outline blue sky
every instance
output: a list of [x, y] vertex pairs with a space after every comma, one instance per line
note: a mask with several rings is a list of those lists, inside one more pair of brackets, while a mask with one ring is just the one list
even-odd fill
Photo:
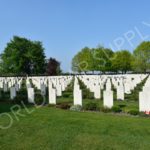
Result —
[[0, 0], [0, 53], [4, 50], [7, 42], [9, 42], [13, 35], [16, 35], [28, 38], [32, 40], [37, 40], [42, 41], [45, 48], [45, 52], [47, 57], [54, 57], [61, 61], [62, 67], [64, 71], [70, 71], [72, 57], [82, 48], [86, 46], [91, 47], [97, 47], [98, 45], [102, 45], [106, 47], [110, 47], [114, 50], [125, 49], [129, 49], [131, 52], [142, 40], [150, 40], [150, 1], [148, 0], [81, 0]]

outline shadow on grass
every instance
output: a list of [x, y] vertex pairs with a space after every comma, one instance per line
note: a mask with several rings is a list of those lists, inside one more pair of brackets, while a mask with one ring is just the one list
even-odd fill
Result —
[[[17, 108], [18, 107], [14, 108], [13, 107], [13, 106], [18, 105], [23, 109], [24, 109], [24, 106], [22, 104], [17, 104], [7, 101], [5, 102], [1, 101], [0, 104], [0, 113], [9, 112], [11, 112], [11, 109], [12, 107], [14, 111], [15, 110], [19, 109]], [[25, 107], [29, 108], [33, 107], [33, 105], [28, 105], [30, 104], [26, 105], [25, 106]]]

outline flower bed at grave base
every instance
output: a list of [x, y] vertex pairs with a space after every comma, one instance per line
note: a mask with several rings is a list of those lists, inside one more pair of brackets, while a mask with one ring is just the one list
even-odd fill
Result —
[[143, 112], [147, 115], [150, 115], [150, 111], [145, 111]]

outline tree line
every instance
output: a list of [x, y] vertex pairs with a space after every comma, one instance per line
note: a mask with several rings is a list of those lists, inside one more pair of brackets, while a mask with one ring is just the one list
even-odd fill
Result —
[[26, 38], [21, 37], [17, 36], [14, 36], [13, 39], [8, 42], [5, 49], [4, 50], [1, 54], [0, 57], [0, 74], [3, 75], [48, 75], [58, 75], [61, 73], [60, 62], [54, 58], [51, 58], [47, 59], [45, 55], [44, 48], [41, 41], [33, 41]]
[[[95, 71], [99, 71], [103, 73], [109, 72], [110, 73], [122, 73], [133, 72], [144, 73], [150, 71], [150, 41], [144, 41], [138, 45], [132, 53], [128, 50], [122, 50], [114, 52], [111, 49], [100, 46], [93, 48], [86, 47], [82, 49], [73, 57], [72, 62], [72, 71], [80, 73], [82, 72]], [[47, 59], [45, 55], [44, 48], [42, 42], [38, 41], [33, 41], [24, 37], [14, 36], [7, 44], [5, 49], [0, 55], [0, 74], [3, 75], [58, 75], [63, 73], [60, 67], [60, 62], [54, 58]]]
[[98, 48], [93, 48], [85, 47], [82, 49], [73, 57], [72, 62], [72, 70], [75, 72], [80, 72], [78, 73], [84, 72], [95, 71], [99, 71], [103, 73], [109, 72], [114, 73], [125, 73], [130, 72], [145, 73], [150, 71], [150, 41], [144, 41], [138, 45], [132, 53], [128, 50], [120, 50], [115, 52], [108, 48], [105, 48], [101, 46], [96, 47]]

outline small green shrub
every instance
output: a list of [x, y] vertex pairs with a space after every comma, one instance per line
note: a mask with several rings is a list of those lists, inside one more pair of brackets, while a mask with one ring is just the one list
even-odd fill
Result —
[[69, 98], [73, 98], [73, 94], [71, 94], [70, 93]]
[[64, 98], [66, 98], [70, 97], [70, 93], [66, 92], [64, 92], [63, 95]]
[[1, 101], [11, 100], [10, 99], [10, 92], [9, 91], [5, 92], [2, 90], [1, 89], [0, 100]]
[[96, 103], [94, 102], [89, 102], [85, 104], [84, 109], [87, 110], [94, 111], [99, 110], [99, 109]]
[[120, 107], [118, 106], [114, 106], [111, 108], [112, 112], [119, 113], [122, 111]]
[[83, 89], [82, 91], [82, 95], [83, 99], [94, 99], [94, 93], [89, 91], [89, 89]]
[[132, 109], [134, 110], [130, 110], [127, 112], [131, 115], [138, 115], [139, 113], [139, 111], [137, 110]]
[[88, 90], [84, 89], [82, 91], [82, 98], [85, 99], [87, 98], [87, 91]]
[[65, 91], [69, 92], [73, 92], [73, 83], [71, 83], [66, 89]]
[[74, 105], [70, 107], [70, 110], [73, 111], [81, 111], [82, 110], [82, 106], [78, 105]]
[[121, 104], [117, 105], [121, 108], [123, 108], [127, 106], [124, 104]]
[[55, 107], [63, 109], [67, 110], [65, 109], [70, 109], [70, 104], [68, 103], [61, 103]]
[[109, 108], [104, 106], [100, 108], [101, 111], [105, 113], [111, 112], [111, 108]]
[[35, 100], [34, 100], [36, 105], [43, 105], [45, 103], [42, 95], [38, 93], [36, 93], [35, 96]]
[[27, 89], [25, 88], [21, 88], [19, 92], [19, 93], [23, 95], [27, 95]]
[[80, 88], [83, 89], [81, 90], [86, 89], [86, 87], [84, 83], [80, 80], [78, 80], [79, 82]]
[[27, 95], [21, 95], [21, 93], [18, 93], [16, 97], [14, 98], [13, 102], [18, 103], [16, 104], [20, 104], [22, 102], [26, 104], [28, 104], [28, 99]]
[[89, 92], [88, 97], [90, 99], [94, 99], [94, 93], [93, 92]]

